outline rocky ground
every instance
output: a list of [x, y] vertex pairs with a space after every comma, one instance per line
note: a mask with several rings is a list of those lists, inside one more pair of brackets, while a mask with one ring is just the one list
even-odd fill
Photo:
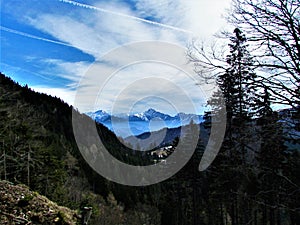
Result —
[[9, 225], [22, 224], [26, 225], [33, 224], [39, 224], [48, 225], [52, 224], [63, 225], [71, 225], [80, 224], [79, 216], [77, 212], [68, 208], [60, 206], [35, 192], [31, 191], [24, 185], [15, 185], [9, 182], [5, 181], [0, 181], [0, 225]]

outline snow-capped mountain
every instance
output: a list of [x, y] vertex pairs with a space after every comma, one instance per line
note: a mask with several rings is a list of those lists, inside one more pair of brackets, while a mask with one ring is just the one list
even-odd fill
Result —
[[188, 123], [192, 120], [195, 122], [193, 123], [197, 123], [197, 124], [202, 122], [203, 121], [203, 117], [199, 115], [191, 114], [179, 113], [174, 117], [178, 120], [180, 120], [184, 123]]
[[[198, 115], [192, 114], [178, 113], [177, 115], [173, 116], [159, 112], [151, 108], [146, 111], [141, 113], [129, 114], [124, 113], [112, 115], [102, 110], [99, 110], [95, 112], [90, 112], [86, 114], [96, 121], [104, 125], [113, 131], [115, 131], [117, 135], [124, 137], [135, 135], [139, 135], [146, 132], [159, 130], [163, 128], [173, 128], [183, 126], [189, 124], [193, 119], [193, 122], [199, 124], [203, 119], [203, 117]], [[151, 129], [149, 127], [151, 121]]]
[[105, 125], [107, 124], [105, 123], [111, 123], [112, 119], [113, 120], [117, 122], [127, 121], [128, 115], [126, 116], [125, 114], [111, 115], [108, 113], [102, 110], [99, 110], [95, 112], [90, 112], [86, 113], [87, 115], [96, 121]]
[[101, 123], [107, 120], [110, 120], [111, 116], [111, 115], [106, 112], [102, 110], [99, 110], [95, 112], [90, 112], [86, 113], [87, 115], [96, 121]]
[[151, 108], [149, 109], [143, 113], [144, 117], [148, 120], [150, 120], [155, 118], [159, 118], [165, 121], [170, 120], [172, 117], [168, 115], [157, 111]]

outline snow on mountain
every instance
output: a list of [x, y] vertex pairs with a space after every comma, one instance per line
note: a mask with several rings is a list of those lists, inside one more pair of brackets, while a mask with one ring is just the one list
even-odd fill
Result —
[[111, 115], [106, 112], [102, 110], [99, 110], [95, 112], [90, 112], [86, 113], [87, 115], [93, 119], [98, 122], [103, 122], [111, 118]]
[[142, 119], [140, 120], [148, 121], [149, 120], [145, 115], [144, 113], [136, 113], [131, 116], [132, 118], [136, 117]]
[[157, 111], [151, 108], [149, 109], [143, 113], [145, 117], [149, 120], [153, 119], [154, 118], [159, 118], [165, 121], [171, 119], [172, 117], [168, 115]]
[[192, 114], [178, 113], [175, 117], [182, 121], [184, 123], [189, 123], [192, 119], [193, 121], [193, 122], [197, 124], [202, 122], [203, 120], [203, 116], [199, 115]]
[[112, 117], [129, 120], [130, 121], [149, 121], [155, 118], [158, 118], [164, 121], [173, 120], [179, 120], [183, 122], [189, 121], [193, 120], [196, 123], [201, 122], [198, 115], [192, 114], [179, 113], [173, 117], [167, 114], [161, 113], [151, 108], [146, 111], [141, 113], [129, 114], [123, 113], [117, 114], [112, 116], [106, 112], [102, 110], [99, 110], [95, 112], [88, 112], [87, 115], [96, 120], [99, 122], [108, 120]]
[[159, 112], [151, 108], [146, 111], [141, 113], [128, 114], [124, 113], [112, 115], [102, 110], [99, 110], [95, 112], [90, 112], [86, 114], [96, 121], [104, 125], [113, 131], [113, 127], [112, 123], [114, 123], [114, 127], [116, 125], [118, 130], [123, 130], [123, 128], [129, 125], [130, 131], [133, 133], [128, 134], [122, 133], [122, 137], [134, 135], [139, 135], [145, 132], [149, 132], [150, 128], [149, 127], [151, 121], [152, 131], [159, 130], [163, 128], [173, 128], [183, 126], [188, 124], [192, 121], [197, 124], [201, 123], [203, 121], [203, 117], [198, 115], [192, 114], [178, 113], [177, 115], [173, 116]]

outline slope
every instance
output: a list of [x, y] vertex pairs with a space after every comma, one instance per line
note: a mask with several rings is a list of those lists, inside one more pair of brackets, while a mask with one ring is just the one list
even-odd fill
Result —
[[[120, 210], [116, 210], [120, 203], [125, 205], [127, 211], [141, 202], [143, 195], [138, 190], [109, 182], [92, 170], [82, 157], [75, 142], [72, 125], [72, 112], [81, 116], [90, 123], [94, 123], [88, 116], [81, 114], [65, 103], [61, 99], [34, 92], [27, 85], [23, 87], [1, 73], [0, 78], [0, 179], [9, 181], [18, 184], [25, 184], [32, 190], [36, 191], [61, 205], [76, 209], [89, 205], [95, 205], [94, 220], [99, 222], [105, 218], [105, 224], [115, 224], [115, 219], [120, 217], [123, 221], [130, 216], [133, 221], [139, 214], [137, 209], [134, 215], [130, 215]], [[146, 163], [142, 158], [141, 154], [134, 154], [120, 143], [115, 135], [101, 124], [96, 124], [99, 135], [107, 148], [116, 158], [133, 164]], [[110, 196], [116, 199], [117, 204], [115, 205], [109, 203]], [[106, 209], [98, 208], [99, 204]]]
[[0, 181], [0, 202], [3, 202], [0, 206], [0, 220], [2, 225], [9, 224], [51, 224], [72, 225], [79, 224], [79, 217], [78, 212], [65, 207], [59, 206], [45, 197], [41, 195], [36, 192], [31, 191], [24, 185], [13, 185], [12, 183], [5, 181]]

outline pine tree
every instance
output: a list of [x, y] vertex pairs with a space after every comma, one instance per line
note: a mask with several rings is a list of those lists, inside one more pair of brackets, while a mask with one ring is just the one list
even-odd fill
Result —
[[253, 94], [252, 92], [254, 81], [256, 77], [252, 64], [252, 58], [249, 53], [247, 49], [247, 40], [245, 36], [240, 29], [236, 28], [234, 31], [234, 35], [230, 38], [231, 43], [229, 44], [230, 52], [226, 59], [228, 66], [225, 73], [221, 75], [217, 78], [217, 82], [224, 96], [228, 113], [229, 119], [235, 118], [244, 119], [248, 119], [250, 116], [251, 104], [253, 101]]
[[247, 39], [240, 29], [236, 28], [234, 31], [234, 35], [230, 38], [231, 43], [229, 44], [230, 52], [226, 59], [227, 61], [228, 67], [225, 73], [218, 77], [218, 83], [220, 88], [223, 93], [225, 100], [228, 121], [229, 139], [236, 143], [229, 143], [236, 149], [235, 153], [241, 153], [241, 162], [245, 162], [246, 158], [245, 157], [249, 143], [249, 133], [248, 129], [249, 123], [253, 114], [253, 107], [255, 96], [255, 85], [254, 85], [256, 76], [252, 64], [252, 58], [247, 48]]
[[[212, 113], [217, 112], [220, 105], [220, 95], [224, 99], [227, 115], [227, 125], [222, 147], [210, 171], [211, 179], [211, 187], [214, 191], [210, 197], [213, 207], [216, 212], [222, 211], [222, 215], [230, 214], [232, 224], [246, 224], [249, 218], [251, 205], [245, 196], [247, 196], [248, 188], [249, 184], [254, 182], [252, 178], [253, 174], [249, 168], [250, 164], [248, 157], [248, 152], [253, 149], [254, 136], [253, 125], [253, 120], [256, 92], [256, 86], [255, 81], [256, 77], [252, 63], [252, 58], [247, 48], [247, 39], [240, 29], [236, 28], [230, 39], [229, 47], [230, 51], [226, 58], [227, 66], [226, 71], [217, 77], [217, 83], [219, 87], [219, 91], [214, 93], [208, 104], [212, 109]], [[222, 223], [227, 220], [226, 216], [221, 216]], [[218, 201], [222, 198], [223, 202]], [[212, 199], [216, 199], [215, 203]]]

